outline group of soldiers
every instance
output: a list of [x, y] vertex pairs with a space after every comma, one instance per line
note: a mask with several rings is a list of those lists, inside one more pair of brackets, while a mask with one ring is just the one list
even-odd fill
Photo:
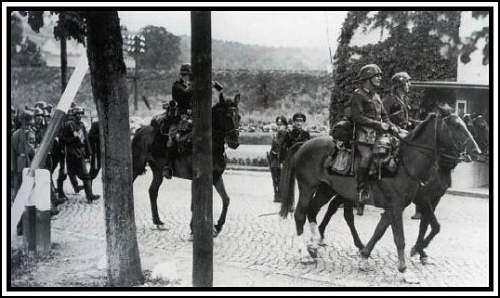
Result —
[[[76, 193], [84, 189], [89, 203], [99, 198], [99, 195], [93, 195], [89, 173], [88, 161], [92, 153], [89, 143], [85, 126], [80, 118], [84, 113], [84, 109], [72, 103], [71, 108], [66, 116], [57, 136], [51, 145], [44, 163], [39, 167], [50, 170], [51, 174], [59, 163], [59, 170], [56, 189], [51, 178], [51, 201], [54, 207], [53, 211], [57, 213], [54, 208], [68, 199], [63, 190], [63, 184], [68, 175]], [[29, 168], [36, 152], [39, 148], [52, 117], [53, 106], [43, 101], [39, 101], [32, 107], [27, 106], [23, 109], [18, 111], [15, 107], [11, 105], [11, 170], [13, 199], [22, 183], [22, 172], [24, 168]], [[77, 177], [83, 181], [83, 186], [78, 185]]]
[[[381, 68], [375, 64], [367, 64], [361, 68], [356, 79], [353, 83], [358, 85], [349, 101], [345, 101], [342, 122], [348, 123], [350, 127], [354, 127], [353, 143], [360, 158], [356, 172], [358, 187], [357, 205], [362, 206], [371, 199], [367, 187], [367, 182], [369, 178], [369, 170], [373, 157], [373, 148], [378, 136], [385, 132], [389, 132], [403, 135], [416, 126], [420, 121], [411, 118], [411, 112], [410, 100], [408, 95], [411, 84], [411, 76], [406, 72], [397, 72], [391, 78], [391, 91], [383, 98], [377, 93], [381, 86], [382, 74]], [[270, 156], [270, 162], [275, 194], [275, 201], [279, 201], [279, 176], [286, 151], [294, 141], [293, 134], [286, 131], [286, 118], [279, 117], [275, 120], [279, 128], [273, 140]], [[417, 219], [421, 216], [417, 212], [412, 218]]]
[[289, 127], [286, 116], [281, 115], [276, 118], [277, 132], [274, 136], [272, 141], [271, 150], [268, 155], [268, 160], [271, 172], [273, 182], [274, 194], [274, 202], [279, 202], [279, 188], [281, 173], [281, 169], [286, 158], [286, 155], [289, 149], [296, 144], [305, 142], [310, 139], [310, 133], [304, 129], [304, 124], [306, 121], [306, 116], [302, 113], [298, 112], [293, 115], [291, 129]]

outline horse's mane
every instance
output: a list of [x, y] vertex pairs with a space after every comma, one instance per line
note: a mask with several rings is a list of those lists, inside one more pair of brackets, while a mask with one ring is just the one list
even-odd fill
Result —
[[429, 113], [425, 120], [419, 124], [418, 124], [416, 128], [409, 133], [405, 138], [406, 141], [412, 141], [420, 136], [423, 131], [424, 131], [431, 119], [436, 118], [437, 115], [434, 113]]

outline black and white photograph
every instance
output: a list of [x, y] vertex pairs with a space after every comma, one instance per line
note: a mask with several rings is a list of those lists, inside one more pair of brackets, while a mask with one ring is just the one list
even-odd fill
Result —
[[370, 6], [354, 3], [203, 3], [90, 3], [40, 3], [2, 2], [2, 294], [7, 296], [60, 294], [73, 295], [90, 291], [107, 295], [122, 295], [128, 291], [150, 295], [169, 295], [182, 291], [197, 295], [229, 290], [235, 295], [277, 293], [380, 295], [384, 293], [457, 295], [458, 290], [481, 296], [498, 294], [498, 205], [497, 170], [498, 86], [498, 3], [417, 3]]

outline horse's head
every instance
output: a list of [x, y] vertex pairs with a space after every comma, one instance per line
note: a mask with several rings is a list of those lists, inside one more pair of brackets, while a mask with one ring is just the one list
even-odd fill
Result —
[[470, 143], [476, 151], [480, 153], [481, 151], [470, 131], [469, 131], [465, 122], [456, 114], [451, 113], [449, 110], [441, 110], [441, 113], [437, 117], [439, 125], [438, 124], [437, 131], [438, 145], [442, 152], [455, 156], [459, 156], [466, 151], [467, 144]]
[[239, 110], [238, 106], [240, 98], [240, 94], [236, 95], [233, 100], [223, 98], [225, 97], [221, 94], [219, 98], [219, 102], [214, 106], [213, 111], [212, 117], [213, 121], [213, 127], [214, 133], [222, 133], [224, 136], [224, 140], [228, 145], [232, 149], [236, 149], [239, 145], [239, 128], [241, 116], [239, 114]]

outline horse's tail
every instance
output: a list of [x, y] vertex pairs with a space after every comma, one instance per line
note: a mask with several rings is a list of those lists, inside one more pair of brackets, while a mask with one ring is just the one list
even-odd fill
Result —
[[293, 209], [294, 201], [295, 193], [294, 195], [295, 181], [295, 169], [294, 156], [296, 152], [300, 147], [301, 143], [297, 143], [288, 150], [284, 164], [282, 169], [279, 189], [280, 193], [281, 206], [280, 215], [284, 218], [286, 218], [289, 212]]
[[144, 127], [140, 127], [135, 133], [132, 139], [131, 145], [132, 153], [133, 174], [134, 180], [137, 176], [145, 174], [146, 168], [147, 159], [145, 158], [147, 149], [145, 145], [144, 136]]

